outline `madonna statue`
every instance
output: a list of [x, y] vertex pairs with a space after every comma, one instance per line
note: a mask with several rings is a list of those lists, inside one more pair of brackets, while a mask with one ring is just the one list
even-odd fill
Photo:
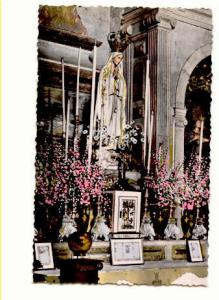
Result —
[[101, 71], [98, 84], [97, 96], [95, 112], [95, 119], [99, 124], [102, 123], [102, 128], [105, 128], [105, 133], [109, 138], [109, 142], [106, 149], [116, 149], [117, 140], [122, 138], [124, 132], [126, 119], [125, 112], [126, 90], [126, 85], [122, 69], [122, 64], [123, 54], [120, 52], [113, 52], [110, 57], [108, 61]]
[[125, 128], [126, 120], [125, 105], [126, 107], [126, 83], [123, 74], [123, 53], [122, 53], [128, 44], [127, 34], [120, 31], [116, 33], [112, 31], [108, 36], [108, 41], [113, 52], [111, 54], [107, 62], [100, 73], [98, 84], [97, 95], [94, 120], [98, 127], [99, 131], [104, 131], [105, 138], [107, 136], [104, 143], [104, 147], [102, 147], [102, 140], [100, 139], [101, 146], [99, 156], [101, 155], [109, 165], [113, 151], [115, 153], [118, 143], [123, 140]]

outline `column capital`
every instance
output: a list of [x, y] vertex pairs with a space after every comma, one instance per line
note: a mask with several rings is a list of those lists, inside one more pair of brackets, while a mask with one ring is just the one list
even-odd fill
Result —
[[168, 30], [171, 30], [175, 28], [177, 21], [173, 17], [169, 17], [164, 15], [160, 13], [158, 13], [156, 17], [158, 23], [158, 27]]
[[172, 16], [169, 15], [160, 10], [161, 9], [152, 11], [150, 15], [144, 17], [143, 24], [143, 25], [147, 31], [153, 28], [161, 28], [166, 30], [170, 30], [174, 29], [177, 23], [176, 19]]

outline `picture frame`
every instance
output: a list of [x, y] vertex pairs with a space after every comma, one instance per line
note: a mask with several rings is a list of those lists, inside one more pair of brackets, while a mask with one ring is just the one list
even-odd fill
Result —
[[135, 233], [139, 232], [140, 228], [140, 220], [141, 198], [141, 192], [127, 191], [114, 191], [113, 194], [112, 217], [112, 232], [115, 233]]
[[140, 238], [135, 238], [137, 239], [132, 238], [126, 239], [113, 238], [110, 240], [111, 252], [111, 264], [114, 265], [135, 265], [144, 264], [143, 249], [143, 240]]
[[36, 243], [34, 244], [35, 252], [35, 260], [39, 262], [39, 266], [38, 269], [54, 269], [54, 263], [53, 256], [52, 247], [51, 243], [47, 242], [45, 243]]
[[202, 262], [204, 261], [201, 247], [200, 240], [187, 240], [188, 257], [188, 260], [191, 262]]

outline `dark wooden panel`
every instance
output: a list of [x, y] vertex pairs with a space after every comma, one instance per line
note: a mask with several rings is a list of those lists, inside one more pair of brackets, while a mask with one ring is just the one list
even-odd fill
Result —
[[58, 30], [43, 26], [39, 26], [39, 39], [41, 39], [61, 44], [67, 45], [69, 46], [80, 47], [87, 50], [92, 50], [96, 42], [96, 46], [98, 47], [103, 43], [92, 38], [90, 37], [72, 33], [69, 31], [62, 30]]

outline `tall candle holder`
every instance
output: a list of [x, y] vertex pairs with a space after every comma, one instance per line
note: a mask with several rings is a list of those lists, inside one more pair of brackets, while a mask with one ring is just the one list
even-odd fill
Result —
[[141, 223], [140, 230], [141, 236], [149, 240], [154, 240], [155, 235], [156, 235], [154, 230], [153, 223], [150, 216], [150, 212], [148, 211], [149, 203], [148, 205], [149, 191], [149, 187], [151, 179], [149, 176], [145, 177], [146, 185], [146, 186], [144, 198], [144, 212]]
[[101, 241], [101, 239], [104, 239], [104, 241], [109, 241], [109, 238], [110, 230], [107, 224], [106, 225], [106, 220], [103, 214], [101, 209], [100, 208], [100, 201], [98, 201], [97, 204], [97, 215], [95, 219], [94, 225], [91, 231], [93, 241]]
[[201, 208], [200, 202], [198, 199], [196, 202], [196, 219], [194, 227], [192, 231], [192, 239], [202, 239], [206, 240], [207, 238], [207, 230], [204, 226], [202, 218], [201, 219], [199, 215], [200, 211], [200, 206]]
[[173, 202], [172, 200], [170, 203], [170, 211], [169, 216], [168, 223], [164, 231], [164, 239], [168, 240], [169, 239], [173, 239], [178, 240], [182, 238], [183, 236], [182, 230], [177, 225], [177, 220], [174, 214], [174, 208], [176, 207]]
[[59, 241], [63, 241], [64, 239], [69, 237], [69, 235], [70, 235], [77, 231], [77, 225], [75, 221], [74, 213], [72, 210], [72, 213], [68, 213], [68, 204], [69, 202], [66, 198], [64, 205], [64, 213], [62, 221], [62, 225], [59, 231]]
[[74, 151], [79, 151], [78, 146], [79, 132], [78, 127], [79, 129], [79, 116], [77, 115], [75, 115], [75, 119], [74, 132]]

